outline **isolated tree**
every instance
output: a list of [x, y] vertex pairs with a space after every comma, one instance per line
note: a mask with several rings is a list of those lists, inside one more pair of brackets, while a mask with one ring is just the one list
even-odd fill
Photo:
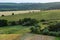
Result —
[[4, 17], [4, 15], [0, 15], [3, 17]]
[[14, 15], [14, 13], [11, 14]]

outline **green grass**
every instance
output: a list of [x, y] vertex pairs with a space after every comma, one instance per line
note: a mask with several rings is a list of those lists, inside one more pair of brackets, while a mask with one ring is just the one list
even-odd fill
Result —
[[[27, 18], [33, 18], [39, 20], [44, 19], [48, 20], [52, 20], [53, 18], [53, 21], [57, 20], [55, 21], [60, 21], [60, 10], [49, 10], [47, 11], [43, 11], [35, 13], [31, 13], [21, 14], [15, 15], [11, 16], [13, 15], [9, 16], [0, 17], [0, 19], [7, 19], [9, 21], [16, 21], [20, 19]], [[17, 25], [19, 26], [10, 26], [4, 27], [0, 27], [0, 33], [3, 34], [24, 34], [28, 32], [30, 32], [29, 27], [21, 26]], [[41, 24], [40, 23], [38, 24], [42, 26], [42, 29], [47, 26], [45, 25], [43, 25]], [[56, 40], [60, 40], [60, 37], [56, 37]]]
[[[12, 16], [11, 14], [10, 16], [4, 16], [4, 17], [0, 17], [0, 19], [5, 19], [9, 21], [16, 21], [20, 19], [23, 19], [23, 18], [34, 18], [34, 19], [41, 20], [42, 19], [50, 20], [51, 21], [53, 19], [54, 22], [56, 20], [56, 21], [60, 21], [60, 10], [48, 10], [48, 11], [35, 12], [35, 13], [17, 14], [17, 15], [14, 15]], [[13, 27], [14, 26], [10, 27], [10, 28], [12, 28], [11, 30], [9, 29], [9, 27], [6, 27], [6, 28], [2, 28], [3, 30], [0, 30], [0, 32], [4, 30], [4, 32], [1, 33], [4, 33], [7, 32], [7, 31], [12, 31], [13, 32], [13, 30], [16, 31], [16, 30], [19, 30], [19, 27], [16, 27], [16, 26]], [[38, 24], [42, 26], [42, 29], [48, 25], [41, 25], [41, 23]], [[13, 28], [16, 28], [16, 30], [14, 29]], [[23, 26], [22, 28], [24, 28]], [[6, 32], [5, 30], [7, 30]], [[54, 20], [54, 19], [56, 19]], [[8, 28], [6, 29], [6, 28]], [[1, 29], [1, 28], [0, 28]], [[4, 29], [5, 29], [5, 30]], [[8, 29], [8, 30], [7, 29]]]
[[60, 37], [56, 37], [55, 40], [60, 40]]
[[29, 27], [21, 26], [17, 25], [19, 26], [10, 26], [4, 27], [0, 27], [0, 34], [23, 34], [29, 32], [30, 32]]
[[[17, 14], [17, 15], [14, 15], [12, 16], [11, 14], [10, 16], [4, 16], [4, 17], [0, 17], [0, 19], [5, 19], [9, 21], [16, 21], [20, 19], [23, 19], [23, 18], [34, 18], [34, 19], [41, 20], [42, 19], [50, 20], [51, 21], [53, 19], [53, 22], [55, 19], [56, 21], [60, 21], [60, 10], [48, 10], [48, 11], [35, 12], [35, 13]], [[6, 32], [9, 31], [9, 32], [12, 31], [11, 33], [13, 32], [14, 33], [13, 31], [19, 30], [20, 29], [19, 26], [16, 27], [16, 26], [12, 26], [12, 27], [6, 27], [6, 28], [2, 28], [3, 30], [1, 30], [1, 28], [0, 28], [0, 32], [5, 33]], [[41, 23], [38, 24], [41, 25], [43, 29], [43, 28], [46, 27], [46, 25], [41, 25]], [[24, 27], [22, 27], [23, 29]], [[5, 31], [6, 29], [7, 31]], [[18, 31], [19, 33], [20, 31]], [[1, 31], [4, 31], [4, 32]], [[16, 28], [14, 29], [14, 28]], [[15, 30], [15, 29], [17, 29]], [[20, 26], [21, 27], [21, 26]], [[8, 29], [8, 30], [7, 30]]]

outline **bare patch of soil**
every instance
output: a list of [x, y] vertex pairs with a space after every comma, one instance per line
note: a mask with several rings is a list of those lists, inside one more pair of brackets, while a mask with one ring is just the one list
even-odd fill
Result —
[[50, 36], [40, 35], [35, 35], [33, 36], [27, 37], [23, 40], [55, 40], [55, 37]]

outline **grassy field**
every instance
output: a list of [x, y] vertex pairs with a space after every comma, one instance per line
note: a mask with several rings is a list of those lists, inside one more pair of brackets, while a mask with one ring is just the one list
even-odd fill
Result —
[[0, 40], [16, 40], [20, 38], [21, 36], [22, 38], [22, 34], [23, 35], [30, 32], [29, 27], [17, 25], [18, 26], [10, 26], [4, 27], [0, 27]]
[[16, 39], [21, 38], [22, 35], [18, 34], [0, 34], [0, 40], [18, 40]]
[[55, 40], [60, 40], [60, 37], [56, 37]]
[[[15, 15], [11, 16], [13, 15], [8, 16], [0, 17], [0, 19], [5, 19], [9, 21], [16, 21], [20, 19], [27, 18], [33, 18], [39, 20], [43, 19], [55, 21], [60, 21], [60, 10], [47, 10], [49, 11], [45, 11], [35, 12], [23, 14], [19, 14]], [[22, 34], [20, 35], [30, 32], [29, 27], [21, 26], [17, 25], [19, 26], [10, 26], [4, 27], [0, 27], [0, 34], [5, 34], [5, 36], [4, 35], [0, 35], [0, 39], [1, 37], [2, 39], [6, 37], [7, 35], [6, 34]], [[42, 27], [45, 27], [47, 25], [42, 25], [39, 23]], [[56, 37], [56, 40], [60, 40], [60, 38], [58, 37]], [[9, 35], [7, 36], [10, 37]], [[18, 13], [18, 12], [17, 11], [17, 13]]]
[[29, 32], [30, 32], [29, 27], [21, 26], [17, 25], [19, 26], [10, 26], [4, 27], [0, 27], [0, 34], [23, 34]]

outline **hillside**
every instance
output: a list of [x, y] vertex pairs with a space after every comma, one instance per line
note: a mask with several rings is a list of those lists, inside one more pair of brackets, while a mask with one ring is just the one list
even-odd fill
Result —
[[55, 2], [53, 3], [0, 3], [0, 11], [6, 11], [11, 10], [9, 11], [18, 10], [39, 10], [52, 9], [60, 9], [60, 2]]
[[[38, 34], [34, 35], [36, 34], [30, 35], [30, 30], [31, 32], [30, 27], [33, 27], [31, 26], [29, 27], [20, 25], [16, 25], [14, 26], [10, 26], [0, 27], [0, 35], [1, 33], [0, 38], [2, 40], [6, 40], [4, 39], [9, 40], [7, 39], [12, 40], [31, 40], [29, 39], [34, 40], [38, 40], [36, 39], [41, 40], [45, 40], [43, 39], [48, 40], [48, 39], [51, 40], [60, 40], [60, 37], [47, 36], [43, 35], [36, 35]], [[55, 24], [56, 22], [60, 22], [60, 10], [47, 10], [47, 11], [33, 12], [29, 13], [19, 14], [7, 16], [0, 17], [0, 19], [5, 19], [9, 21], [16, 21], [20, 19], [29, 18], [33, 18], [40, 21], [41, 19], [45, 19], [48, 20], [49, 23], [52, 22]], [[41, 25], [41, 28], [48, 27], [46, 26], [51, 25], [49, 24], [45, 25], [40, 22], [39, 22], [38, 26], [39, 24], [39, 28]], [[10, 11], [5, 11], [8, 12], [9, 12]], [[27, 35], [25, 34], [28, 33]], [[11, 12], [12, 12], [12, 11], [11, 10]], [[15, 10], [15, 12], [16, 12], [16, 11]], [[18, 12], [17, 11], [17, 13], [18, 13]], [[8, 14], [9, 14], [10, 13], [8, 13]], [[34, 23], [34, 22], [33, 21], [33, 23]], [[59, 32], [60, 32], [60, 31], [59, 30]], [[5, 35], [6, 34], [8, 35]], [[12, 38], [11, 39], [11, 37], [12, 37]], [[32, 38], [31, 39], [31, 37], [32, 37]]]

